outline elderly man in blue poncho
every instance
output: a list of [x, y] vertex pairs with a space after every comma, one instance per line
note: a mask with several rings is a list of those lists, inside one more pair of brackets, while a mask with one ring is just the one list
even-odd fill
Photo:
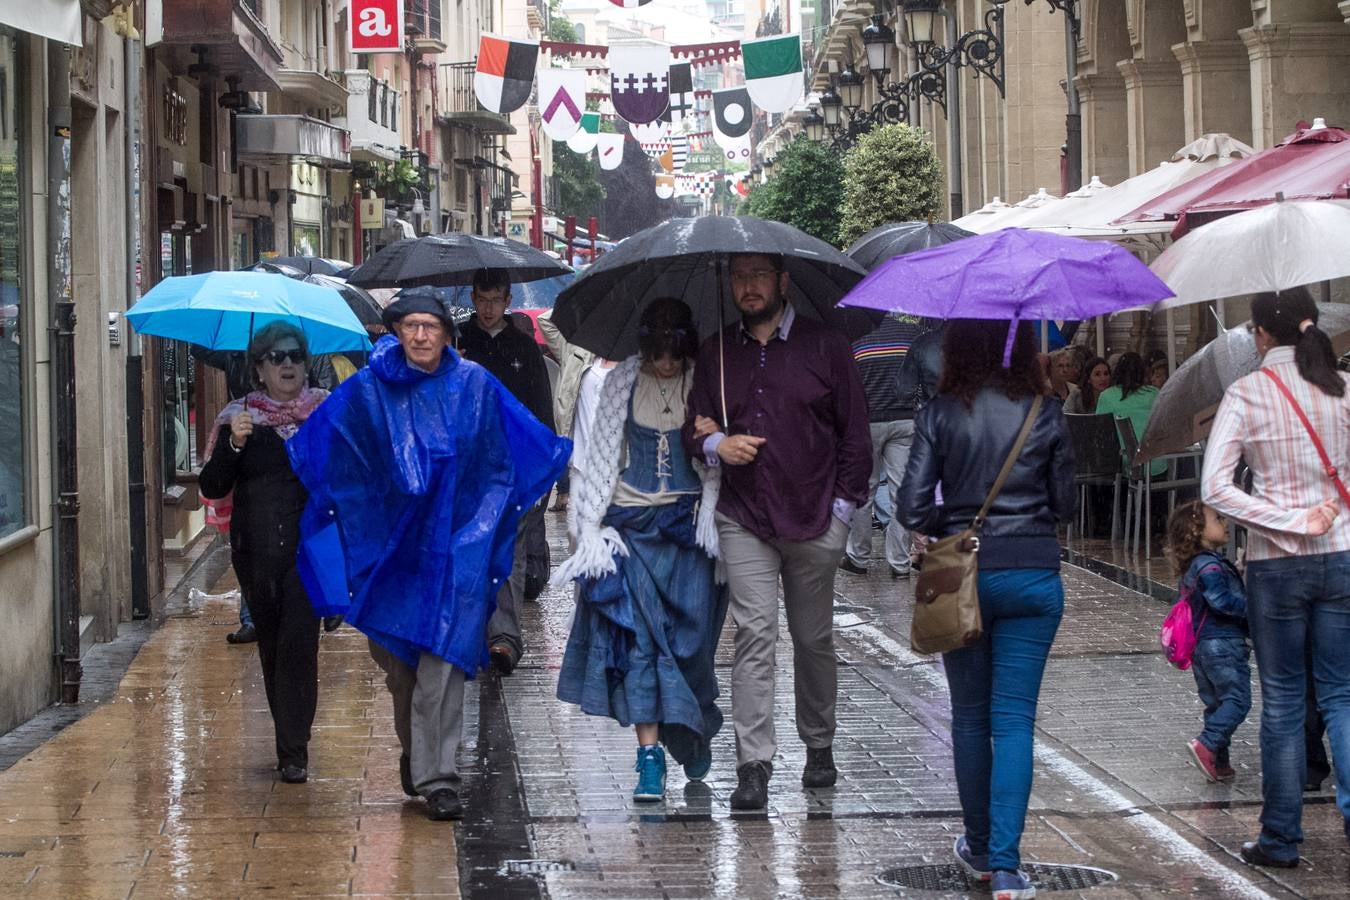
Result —
[[293, 467], [310, 496], [303, 518], [299, 569], [318, 614], [341, 615], [369, 637], [372, 656], [385, 672], [402, 750], [400, 773], [405, 793], [426, 798], [429, 818], [443, 820], [459, 818], [456, 754], [462, 736], [464, 684], [489, 662], [485, 631], [499, 588], [510, 574], [517, 524], [523, 513], [549, 489], [567, 462], [572, 442], [555, 436], [482, 367], [460, 358], [447, 344], [454, 326], [437, 300], [424, 295], [398, 299], [385, 309], [384, 322], [393, 334], [380, 339], [367, 367], [343, 383], [287, 445]]

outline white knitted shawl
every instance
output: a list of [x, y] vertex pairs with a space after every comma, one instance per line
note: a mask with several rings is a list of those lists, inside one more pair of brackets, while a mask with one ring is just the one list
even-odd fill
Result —
[[[578, 578], [596, 578], [617, 571], [614, 555], [627, 556], [629, 552], [616, 529], [601, 524], [613, 497], [621, 466], [624, 434], [629, 412], [628, 407], [638, 374], [640, 359], [636, 355], [617, 365], [605, 378], [586, 442], [586, 458], [574, 461], [575, 477], [580, 476], [580, 485], [574, 484], [568, 511], [568, 527], [576, 542], [574, 553], [556, 569], [549, 582], [559, 588]], [[697, 515], [696, 542], [712, 559], [718, 555], [717, 529], [713, 518], [720, 491], [720, 467], [708, 467], [696, 460], [694, 466], [702, 481], [702, 491]]]

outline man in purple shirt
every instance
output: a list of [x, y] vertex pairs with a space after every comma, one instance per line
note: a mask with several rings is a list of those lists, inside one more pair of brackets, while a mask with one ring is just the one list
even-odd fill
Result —
[[819, 323], [798, 316], [786, 300], [789, 278], [777, 256], [748, 254], [733, 256], [730, 266], [732, 294], [743, 319], [703, 344], [697, 360], [683, 437], [689, 453], [702, 453], [709, 465], [723, 466], [717, 514], [720, 554], [726, 567], [731, 595], [729, 609], [736, 626], [732, 708], [738, 755], [738, 786], [731, 798], [732, 809], [764, 808], [775, 750], [774, 688], [780, 578], [793, 649], [797, 729], [807, 748], [803, 787], [831, 787], [838, 778], [832, 755], [837, 690], [832, 618], [834, 575], [846, 541], [852, 512], [865, 500], [871, 467], [870, 433], [864, 389], [847, 339]]

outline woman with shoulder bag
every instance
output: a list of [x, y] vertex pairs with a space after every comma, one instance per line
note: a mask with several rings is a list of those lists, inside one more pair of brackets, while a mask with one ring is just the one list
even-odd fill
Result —
[[199, 489], [230, 534], [232, 563], [255, 624], [267, 702], [274, 722], [277, 768], [284, 783], [304, 783], [308, 777], [308, 744], [317, 703], [317, 658], [320, 624], [301, 582], [296, 563], [300, 517], [309, 496], [292, 469], [285, 445], [329, 392], [307, 386], [306, 377], [310, 356], [304, 334], [287, 322], [274, 322], [261, 328], [250, 340], [246, 362], [258, 389], [228, 404], [217, 417], [199, 477]]
[[966, 833], [953, 846], [957, 861], [974, 877], [991, 882], [994, 900], [1018, 900], [1035, 896], [1035, 888], [1020, 868], [1019, 848], [1032, 781], [1033, 726], [1043, 670], [1064, 609], [1057, 526], [1072, 515], [1074, 504], [1073, 461], [1060, 401], [1051, 395], [1037, 358], [1031, 325], [1018, 323], [1008, 368], [1003, 363], [1009, 323], [984, 320], [954, 320], [946, 326], [939, 394], [918, 414], [914, 444], [896, 505], [906, 527], [940, 539], [974, 530], [981, 629], [974, 642], [942, 654], [952, 702], [953, 755]]
[[[1263, 787], [1262, 829], [1257, 841], [1243, 844], [1240, 855], [1250, 864], [1288, 868], [1298, 865], [1305, 766], [1304, 727], [1309, 665], [1336, 766], [1338, 802], [1350, 840], [1350, 657], [1343, 649], [1350, 644], [1350, 520], [1341, 514], [1350, 500], [1338, 471], [1350, 470], [1350, 398], [1329, 337], [1317, 327], [1318, 309], [1305, 288], [1258, 295], [1252, 303], [1252, 328], [1262, 367], [1230, 385], [1219, 408], [1209, 439], [1202, 476], [1203, 503], [1249, 528], [1246, 562], [1248, 621], [1261, 681], [1262, 712], [1260, 732]], [[1252, 494], [1244, 493], [1231, 478], [1239, 459], [1245, 459], [1253, 474]]]

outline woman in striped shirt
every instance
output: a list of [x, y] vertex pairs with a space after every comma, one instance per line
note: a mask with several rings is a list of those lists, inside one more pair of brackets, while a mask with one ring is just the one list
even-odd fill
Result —
[[[1334, 467], [1350, 472], [1350, 399], [1329, 338], [1317, 327], [1318, 311], [1306, 289], [1257, 296], [1252, 305], [1252, 329], [1263, 366], [1230, 386], [1219, 408], [1206, 453], [1202, 490], [1204, 503], [1249, 528], [1247, 571], [1250, 628], [1260, 672], [1263, 704], [1260, 734], [1264, 799], [1259, 840], [1242, 845], [1241, 856], [1251, 864], [1291, 868], [1298, 865], [1305, 761], [1304, 736], [1306, 667], [1310, 658], [1318, 703], [1325, 719], [1337, 770], [1339, 804], [1350, 840], [1350, 655], [1343, 649], [1350, 645], [1350, 516], [1341, 516], [1340, 486], [1329, 471], [1284, 388], [1306, 415]], [[1233, 483], [1239, 460], [1244, 458], [1254, 477], [1251, 495]]]

